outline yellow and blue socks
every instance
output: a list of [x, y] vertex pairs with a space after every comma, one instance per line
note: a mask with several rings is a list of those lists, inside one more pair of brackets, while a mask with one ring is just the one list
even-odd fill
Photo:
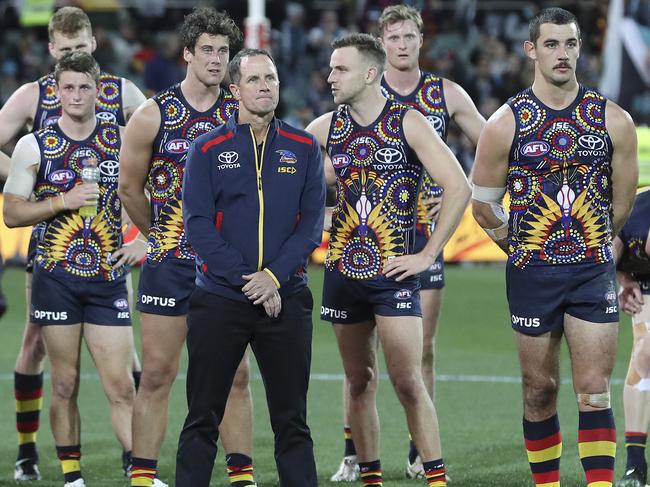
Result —
[[560, 459], [562, 451], [562, 439], [559, 421], [557, 414], [543, 421], [533, 421], [523, 420], [523, 429], [526, 448], [534, 485], [540, 487], [560, 487]]
[[80, 458], [81, 458], [80, 445], [62, 446], [57, 445], [56, 448], [57, 455], [60, 462], [66, 483], [70, 483], [75, 481], [82, 477], [81, 473]]
[[447, 487], [446, 478], [446, 473], [443, 460], [439, 459], [433, 461], [423, 462], [423, 467], [428, 487]]
[[227, 470], [230, 483], [232, 487], [243, 487], [256, 485], [254, 479], [252, 460], [249, 456], [239, 453], [231, 453], [226, 455]]
[[131, 481], [129, 485], [139, 487], [148, 487], [152, 486], [156, 475], [157, 467], [157, 460], [140, 458], [136, 457], [131, 457]]
[[40, 414], [43, 404], [43, 373], [32, 375], [22, 374], [14, 371], [14, 391], [16, 411], [16, 424], [18, 436], [18, 451], [17, 460], [31, 459], [35, 463], [39, 460], [36, 445], [37, 432], [39, 428]]
[[369, 462], [359, 462], [360, 476], [362, 483], [363, 487], [383, 487], [382, 475], [382, 471], [381, 464], [379, 459]]
[[627, 456], [626, 471], [633, 469], [639, 470], [643, 472], [647, 472], [647, 464], [645, 456], [647, 437], [647, 433], [637, 432], [631, 432], [625, 431], [625, 441]]
[[586, 477], [588, 487], [611, 487], [614, 479], [614, 468], [616, 449], [616, 433], [614, 419], [611, 408], [603, 410], [584, 412], [579, 412], [578, 448], [581, 461]]

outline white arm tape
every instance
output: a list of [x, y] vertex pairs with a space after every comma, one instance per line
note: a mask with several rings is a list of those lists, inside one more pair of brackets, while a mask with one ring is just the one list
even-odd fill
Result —
[[483, 229], [493, 241], [499, 241], [507, 238], [508, 234], [508, 223], [506, 222], [500, 226], [496, 228], [492, 229]]
[[479, 186], [474, 184], [472, 190], [472, 198], [476, 200], [487, 204], [494, 203], [499, 205], [501, 204], [506, 191], [506, 187], [487, 187]]
[[[34, 135], [30, 133], [19, 140], [14, 150], [11, 160], [9, 175], [4, 187], [4, 192], [29, 199], [36, 182], [36, 172], [40, 164], [40, 150]], [[36, 171], [32, 170], [32, 166], [36, 166]]]

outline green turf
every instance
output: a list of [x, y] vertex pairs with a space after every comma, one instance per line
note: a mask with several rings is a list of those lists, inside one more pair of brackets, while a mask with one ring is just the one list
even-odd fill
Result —
[[[518, 367], [512, 334], [508, 325], [502, 266], [468, 266], [449, 267], [446, 272], [447, 286], [438, 344], [437, 369], [442, 378], [437, 387], [437, 401], [445, 460], [454, 486], [530, 486], [529, 474], [521, 433], [521, 399], [519, 383], [485, 382], [487, 376], [518, 377]], [[105, 399], [88, 355], [84, 353], [82, 368], [86, 374], [81, 383], [81, 397], [83, 469], [89, 487], [128, 485], [121, 475], [119, 446], [112, 433]], [[9, 301], [9, 311], [0, 324], [0, 409], [0, 459], [0, 485], [14, 485], [11, 475], [16, 452], [13, 416], [12, 373], [24, 321], [23, 274], [18, 268], [9, 268], [4, 275], [3, 286]], [[342, 452], [340, 382], [319, 375], [320, 379], [312, 380], [310, 388], [309, 421], [314, 438], [320, 485], [334, 485], [327, 480], [339, 464]], [[402, 478], [408, 439], [403, 413], [386, 379], [379, 388], [379, 405], [382, 433], [382, 460], [386, 485], [401, 486], [425, 485], [423, 481], [407, 481]], [[261, 381], [256, 374], [252, 384], [255, 408], [255, 467], [259, 486], [278, 486], [273, 459], [273, 443]], [[571, 385], [564, 384], [560, 394], [560, 415], [565, 442], [562, 463], [562, 479], [565, 486], [584, 485], [576, 444], [577, 411]], [[179, 380], [173, 389], [170, 407], [170, 422], [159, 465], [161, 477], [172, 485], [177, 438], [186, 411], [183, 380]], [[330, 325], [319, 321], [315, 312], [314, 351], [312, 373], [317, 374], [341, 374], [341, 366]], [[622, 473], [624, 459], [621, 381], [624, 377], [631, 338], [629, 321], [625, 319], [621, 329], [618, 361], [614, 374], [614, 404], [619, 433], [617, 477]], [[63, 485], [45, 411], [39, 439], [43, 480], [38, 484], [45, 487]], [[220, 451], [211, 486], [227, 486], [223, 456]], [[318, 310], [320, 301], [321, 270], [313, 267], [309, 273]], [[563, 356], [562, 378], [570, 377], [566, 352]], [[457, 381], [459, 375], [467, 379], [473, 374], [483, 381]], [[49, 394], [49, 383], [46, 389], [46, 405]]]

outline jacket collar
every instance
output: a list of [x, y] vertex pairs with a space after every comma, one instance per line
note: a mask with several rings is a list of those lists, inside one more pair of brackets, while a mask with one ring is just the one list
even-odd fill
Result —
[[[233, 131], [236, 135], [238, 128], [243, 127], [247, 131], [251, 124], [245, 123], [240, 124], [238, 121], [239, 115], [239, 111], [237, 108], [233, 113], [226, 123], [226, 126], [229, 131]], [[277, 131], [280, 125], [280, 120], [274, 115], [269, 125], [269, 129], [267, 137], [274, 135]]]

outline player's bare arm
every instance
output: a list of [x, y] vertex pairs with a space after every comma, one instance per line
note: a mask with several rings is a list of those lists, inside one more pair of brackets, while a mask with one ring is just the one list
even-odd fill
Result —
[[314, 120], [307, 126], [305, 130], [315, 136], [319, 143], [323, 155], [324, 165], [324, 171], [327, 185], [330, 186], [335, 184], [336, 180], [336, 175], [329, 156], [325, 150], [330, 126], [333, 114], [333, 112], [329, 112], [320, 116]]
[[123, 109], [125, 118], [127, 123], [139, 106], [145, 102], [147, 98], [142, 92], [134, 83], [125, 78], [123, 96]]
[[[20, 130], [27, 125], [32, 125], [37, 108], [38, 100], [38, 85], [35, 81], [23, 85], [13, 93], [4, 105], [0, 110], [0, 147], [2, 147], [19, 134]], [[0, 179], [6, 180], [9, 174], [10, 156], [0, 151]]]
[[469, 138], [476, 147], [480, 134], [486, 122], [484, 117], [480, 113], [469, 95], [460, 85], [447, 79], [443, 79], [443, 86], [447, 108], [451, 117], [458, 126], [465, 136]]
[[[509, 151], [515, 132], [515, 122], [513, 113], [507, 105], [504, 105], [491, 116], [481, 134], [478, 142], [473, 174], [474, 192], [472, 199], [472, 213], [478, 223], [503, 251], [507, 253], [507, 217], [503, 211], [502, 202], [505, 192], [507, 176]], [[488, 194], [482, 195], [485, 191], [493, 193], [492, 197]]]
[[460, 165], [451, 151], [434, 130], [423, 115], [415, 110], [409, 110], [404, 117], [403, 122], [404, 132], [409, 146], [414, 150], [424, 167], [431, 176], [443, 189], [448, 196], [443, 199], [437, 223], [433, 233], [423, 250], [416, 254], [401, 256], [390, 260], [384, 267], [386, 277], [400, 276], [396, 280], [400, 280], [423, 271], [432, 265], [457, 226], [469, 200], [471, 192], [469, 185]]
[[9, 227], [30, 226], [49, 219], [63, 211], [77, 209], [82, 206], [96, 204], [99, 194], [98, 184], [79, 184], [66, 193], [38, 201], [29, 200], [35, 184], [40, 161], [40, 153], [36, 140], [31, 133], [20, 139], [11, 158], [11, 169], [4, 190], [4, 208], [3, 213], [5, 224]]
[[150, 161], [153, 149], [153, 144], [161, 122], [160, 110], [153, 100], [146, 100], [135, 112], [128, 123], [123, 137], [120, 155], [120, 169], [118, 194], [131, 220], [138, 228], [143, 235], [147, 236], [149, 232], [150, 218], [150, 203], [145, 192], [145, 188], [150, 167]]
[[614, 147], [611, 165], [612, 169], [612, 191], [613, 235], [617, 235], [627, 220], [632, 209], [638, 181], [638, 166], [636, 129], [633, 121], [629, 114], [615, 103], [608, 101], [605, 109], [606, 125]]

